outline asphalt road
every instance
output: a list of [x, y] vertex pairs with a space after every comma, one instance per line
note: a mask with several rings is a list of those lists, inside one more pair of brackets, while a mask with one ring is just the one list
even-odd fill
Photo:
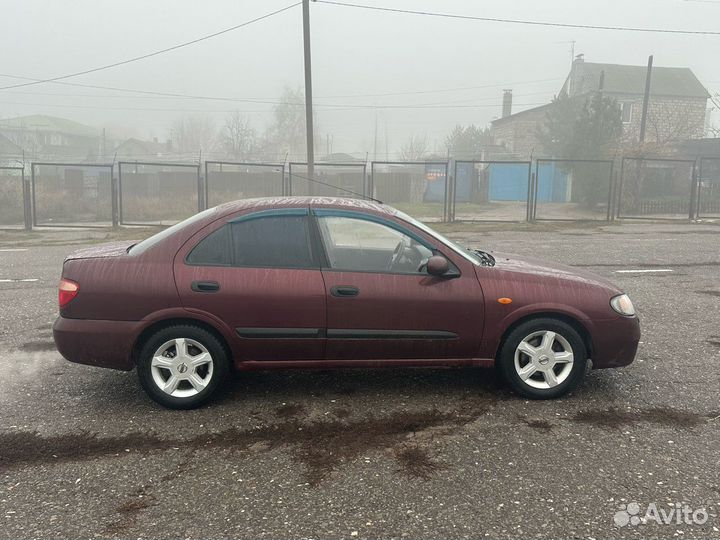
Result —
[[[643, 335], [637, 361], [626, 369], [592, 371], [574, 395], [552, 402], [527, 402], [506, 390], [491, 370], [378, 370], [256, 373], [236, 375], [220, 399], [203, 409], [179, 413], [162, 409], [145, 397], [134, 375], [67, 363], [54, 350], [50, 328], [56, 314], [56, 287], [63, 255], [82, 244], [70, 233], [47, 233], [43, 236], [1, 235], [0, 240], [0, 250], [0, 280], [36, 279], [36, 281], [0, 281], [0, 536], [14, 538], [623, 538], [720, 538], [720, 402], [720, 226], [633, 224], [623, 226], [528, 231], [494, 229], [450, 235], [479, 247], [532, 255], [585, 267], [617, 282], [631, 295], [640, 313]], [[639, 503], [641, 515], [652, 502], [666, 513], [676, 502], [707, 511], [706, 523], [615, 525], [614, 516], [632, 502]], [[625, 273], [621, 270], [672, 270], [664, 272]]]

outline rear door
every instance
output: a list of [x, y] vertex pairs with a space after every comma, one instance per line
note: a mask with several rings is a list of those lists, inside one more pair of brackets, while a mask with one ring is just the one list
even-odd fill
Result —
[[[484, 310], [482, 291], [471, 263], [452, 253], [447, 247], [430, 241], [395, 221], [359, 212], [329, 209], [314, 209], [314, 213], [327, 259], [323, 272], [327, 301], [327, 335], [326, 358], [330, 360], [471, 358], [477, 356], [482, 338]], [[444, 277], [431, 276], [421, 267], [423, 260], [434, 254], [442, 254], [451, 262], [452, 274]]]
[[222, 321], [234, 333], [242, 361], [275, 360], [322, 359], [324, 354], [325, 312], [325, 290], [317, 257], [310, 240], [308, 208], [290, 208], [255, 212], [210, 225], [186, 243], [176, 256], [174, 266], [176, 283], [184, 308], [203, 312]]

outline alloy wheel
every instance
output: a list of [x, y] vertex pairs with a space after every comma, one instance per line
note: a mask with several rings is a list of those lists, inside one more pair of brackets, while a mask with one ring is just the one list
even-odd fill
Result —
[[514, 356], [514, 367], [518, 376], [526, 385], [538, 389], [551, 389], [566, 381], [573, 369], [574, 355], [571, 345], [562, 335], [552, 331], [536, 331], [525, 337], [516, 348]]
[[157, 349], [151, 360], [151, 372], [152, 378], [157, 387], [166, 394], [174, 397], [185, 398], [197, 395], [207, 387], [213, 377], [213, 359], [207, 348], [197, 341], [187, 338], [177, 338], [166, 342]]

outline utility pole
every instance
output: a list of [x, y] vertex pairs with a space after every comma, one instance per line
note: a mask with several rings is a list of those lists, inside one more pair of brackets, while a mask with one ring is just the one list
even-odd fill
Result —
[[308, 192], [309, 196], [314, 194], [314, 187], [313, 183], [314, 177], [314, 130], [313, 119], [312, 96], [311, 52], [310, 33], [309, 4], [310, 0], [302, 0], [303, 18], [304, 61], [305, 91], [306, 125], [307, 172], [309, 179]]
[[644, 143], [645, 139], [646, 126], [649, 104], [651, 84], [651, 79], [653, 63], [653, 57], [651, 54], [648, 59], [647, 74], [646, 72], [645, 90], [643, 102], [643, 106], [640, 129], [639, 140], [640, 143]]

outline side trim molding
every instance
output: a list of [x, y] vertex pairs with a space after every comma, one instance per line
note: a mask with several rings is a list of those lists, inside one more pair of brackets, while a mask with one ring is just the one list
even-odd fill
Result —
[[315, 328], [267, 328], [251, 327], [249, 328], [235, 328], [237, 335], [242, 338], [253, 339], [311, 339], [324, 338], [324, 333], [323, 329]]
[[328, 339], [370, 339], [376, 340], [380, 339], [397, 340], [446, 340], [457, 339], [458, 335], [452, 332], [447, 331], [421, 330], [387, 330], [365, 329], [327, 329], [327, 335]]

